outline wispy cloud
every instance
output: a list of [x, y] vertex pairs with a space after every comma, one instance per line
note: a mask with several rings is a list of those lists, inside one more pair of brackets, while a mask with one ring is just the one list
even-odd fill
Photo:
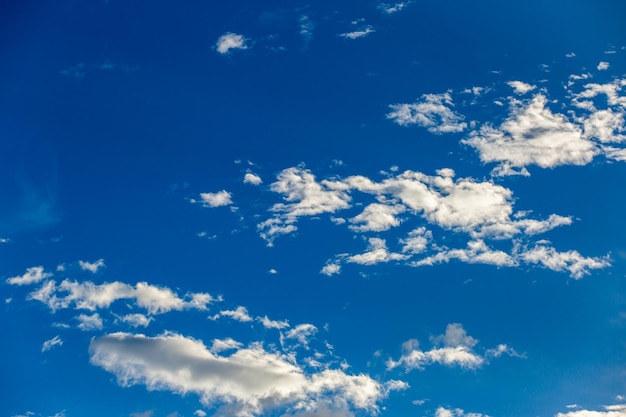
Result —
[[246, 39], [243, 35], [230, 32], [218, 37], [215, 47], [217, 52], [221, 54], [228, 54], [231, 50], [240, 49], [248, 49], [248, 45], [246, 43]]
[[358, 30], [344, 33], [342, 33], [338, 36], [345, 38], [350, 39], [356, 39], [368, 36], [370, 34], [375, 32], [375, 31], [371, 25], [368, 25], [363, 28]]
[[385, 116], [401, 126], [407, 126], [415, 124], [425, 128], [432, 133], [438, 134], [447, 133], [461, 132], [467, 128], [467, 123], [463, 122], [463, 117], [452, 109], [454, 106], [451, 95], [447, 92], [442, 94], [426, 94], [422, 96], [420, 100], [414, 103], [394, 104], [390, 105], [390, 109], [394, 110]]
[[62, 340], [59, 335], [55, 336], [51, 339], [44, 341], [42, 345], [42, 350], [41, 348], [42, 353], [48, 351], [57, 346], [62, 346], [63, 344], [63, 340]]

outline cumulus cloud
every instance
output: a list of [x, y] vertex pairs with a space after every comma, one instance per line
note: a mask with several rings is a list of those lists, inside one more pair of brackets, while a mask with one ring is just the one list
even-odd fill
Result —
[[214, 208], [216, 207], [227, 206], [232, 204], [232, 197], [231, 193], [225, 190], [222, 190], [216, 193], [200, 193], [201, 202], [204, 207]]
[[80, 268], [84, 271], [88, 271], [92, 273], [96, 273], [99, 269], [105, 266], [104, 259], [100, 259], [95, 262], [92, 263], [85, 261], [80, 260], [79, 263]]
[[233, 320], [241, 322], [250, 322], [254, 320], [249, 314], [247, 308], [242, 306], [238, 306], [235, 310], [225, 310], [221, 311], [217, 314], [211, 317], [210, 317], [213, 321], [221, 317], [227, 317]]
[[280, 330], [281, 329], [288, 328], [289, 326], [289, 322], [285, 320], [284, 321], [276, 320], [272, 320], [267, 317], [268, 316], [264, 316], [262, 317], [257, 317], [256, 320], [260, 322], [266, 329], [276, 329]]
[[153, 319], [152, 317], [147, 317], [146, 315], [138, 313], [133, 314], [128, 314], [121, 317], [121, 321], [124, 323], [136, 328], [141, 326], [142, 327], [147, 327]]
[[246, 184], [257, 185], [261, 185], [262, 181], [261, 177], [253, 173], [249, 172], [245, 174], [243, 182]]
[[518, 256], [527, 263], [538, 264], [554, 271], [568, 271], [573, 279], [580, 279], [584, 276], [590, 274], [590, 270], [597, 269], [601, 269], [610, 266], [610, 260], [608, 256], [602, 257], [584, 257], [578, 252], [574, 250], [559, 253], [556, 249], [545, 244], [538, 244], [531, 248], [523, 250]]
[[367, 251], [363, 253], [354, 255], [347, 257], [346, 262], [364, 265], [373, 265], [379, 263], [383, 263], [395, 260], [402, 260], [406, 259], [406, 255], [398, 253], [393, 253], [388, 250], [385, 240], [380, 238], [369, 238]]
[[389, 107], [393, 110], [385, 116], [401, 126], [407, 126], [415, 124], [425, 128], [432, 133], [436, 134], [461, 132], [467, 128], [467, 123], [463, 122], [463, 117], [452, 110], [454, 105], [450, 93], [445, 93], [441, 94], [424, 94], [419, 101], [414, 103], [394, 104]]
[[320, 272], [325, 275], [328, 276], [336, 275], [336, 274], [340, 273], [341, 269], [341, 265], [339, 263], [335, 262], [329, 262], [322, 268]]
[[513, 266], [517, 265], [517, 261], [510, 255], [505, 252], [498, 250], [494, 250], [488, 247], [483, 240], [474, 240], [467, 243], [467, 248], [463, 249], [455, 249], [443, 250], [437, 253], [414, 262], [411, 264], [415, 266], [432, 265], [440, 263], [446, 263], [453, 259], [467, 263], [472, 263], [489, 264], [499, 266]]
[[83, 331], [102, 330], [103, 326], [103, 322], [101, 318], [97, 312], [91, 315], [81, 314], [76, 318], [79, 322], [78, 328]]
[[246, 40], [243, 35], [229, 32], [218, 38], [215, 46], [218, 53], [223, 54], [229, 53], [232, 49], [247, 49]]
[[406, 207], [402, 205], [392, 205], [373, 203], [364, 208], [362, 213], [349, 220], [351, 224], [350, 229], [358, 232], [385, 231], [400, 224], [400, 220], [396, 216], [402, 213], [406, 210]]
[[37, 283], [47, 278], [52, 276], [52, 273], [44, 272], [43, 266], [36, 266], [34, 267], [27, 268], [26, 272], [22, 275], [9, 278], [6, 281], [8, 284], [21, 286], [22, 285], [28, 285], [32, 284]]
[[536, 87], [535, 85], [528, 84], [521, 81], [511, 81], [507, 83], [510, 87], [514, 89], [515, 93], [520, 94], [525, 94], [537, 88]]
[[47, 305], [53, 311], [60, 309], [72, 308], [92, 311], [109, 308], [112, 303], [119, 300], [129, 300], [134, 301], [135, 305], [146, 310], [150, 314], [160, 314], [175, 310], [191, 309], [206, 310], [209, 304], [219, 300], [206, 293], [188, 293], [183, 300], [169, 288], [152, 285], [142, 281], [133, 286], [120, 282], [97, 284], [89, 281], [81, 282], [72, 281], [67, 279], [58, 284], [52, 280], [47, 281], [38, 289], [29, 294], [28, 299], [39, 301]]
[[586, 410], [586, 409], [574, 411], [570, 411], [565, 413], [558, 413], [555, 417], [626, 417], [626, 404], [619, 404], [615, 405], [604, 406], [604, 410], [600, 411], [594, 410]]
[[498, 163], [497, 167], [491, 172], [495, 175], [529, 175], [526, 166], [535, 165], [544, 168], [551, 168], [561, 165], [586, 165], [600, 152], [594, 143], [585, 138], [580, 127], [570, 122], [565, 115], [555, 114], [546, 106], [548, 100], [543, 94], [538, 94], [528, 101], [512, 101], [511, 115], [497, 128], [485, 123], [479, 130], [470, 133], [470, 137], [461, 142], [476, 149], [483, 163]]
[[371, 25], [368, 25], [362, 29], [355, 31], [340, 34], [339, 36], [344, 38], [351, 39], [355, 39], [364, 37], [370, 34], [375, 32], [375, 31]]
[[[399, 367], [403, 367], [407, 371], [416, 369], [421, 371], [427, 366], [437, 363], [446, 366], [456, 366], [466, 369], [477, 369], [487, 362], [487, 357], [479, 354], [472, 348], [479, 342], [467, 334], [462, 325], [458, 323], [453, 323], [447, 325], [445, 334], [430, 338], [435, 346], [431, 349], [427, 351], [420, 350], [418, 341], [413, 339], [403, 344], [403, 355], [396, 361], [389, 359], [386, 364], [389, 370]], [[509, 352], [506, 345], [499, 345], [503, 347], [503, 353]]]
[[597, 69], [601, 71], [607, 70], [608, 69], [610, 65], [609, 62], [603, 61], [602, 61], [597, 65]]
[[48, 351], [56, 346], [62, 346], [63, 344], [63, 340], [62, 340], [59, 335], [55, 336], [51, 339], [44, 341], [42, 345], [42, 350], [41, 348], [42, 353]]
[[228, 356], [212, 352], [201, 341], [173, 333], [166, 333], [152, 338], [141, 334], [113, 333], [92, 340], [89, 349], [91, 363], [115, 375], [121, 386], [144, 385], [150, 390], [167, 390], [179, 393], [196, 393], [205, 406], [217, 407], [217, 415], [252, 416], [275, 410], [285, 410], [291, 412], [316, 411], [320, 406], [333, 407], [351, 407], [375, 413], [379, 408], [378, 403], [388, 395], [389, 391], [406, 388], [406, 384], [399, 381], [381, 383], [366, 375], [349, 375], [340, 370], [328, 369], [318, 373], [308, 374], [288, 357], [282, 354], [265, 350], [261, 344], [254, 343], [244, 348], [235, 347]]

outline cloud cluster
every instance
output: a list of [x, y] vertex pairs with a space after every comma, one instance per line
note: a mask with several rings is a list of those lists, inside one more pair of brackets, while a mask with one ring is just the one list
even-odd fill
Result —
[[446, 366], [457, 366], [464, 369], [476, 369], [482, 366], [491, 358], [498, 357], [504, 354], [520, 357], [514, 350], [503, 344], [493, 349], [488, 349], [481, 355], [472, 348], [479, 342], [468, 334], [460, 323], [452, 323], [447, 326], [445, 334], [430, 339], [435, 346], [427, 351], [420, 350], [417, 339], [411, 339], [403, 344], [403, 355], [397, 360], [389, 359], [386, 364], [388, 370], [402, 366], [406, 371], [416, 370], [422, 370], [427, 366], [434, 364], [440, 364]]
[[179, 393], [197, 393], [205, 406], [217, 407], [217, 415], [254, 416], [267, 411], [284, 409], [290, 412], [311, 412], [321, 407], [332, 409], [345, 409], [352, 407], [375, 413], [379, 408], [378, 403], [388, 395], [391, 390], [405, 389], [407, 385], [399, 381], [381, 383], [366, 375], [350, 375], [341, 370], [327, 369], [317, 373], [308, 374], [289, 357], [281, 353], [267, 350], [258, 342], [245, 347], [238, 343], [232, 343], [228, 346], [230, 354], [224, 355], [207, 348], [201, 341], [175, 333], [168, 332], [152, 338], [141, 334], [114, 333], [93, 339], [89, 348], [91, 363], [115, 375], [121, 386], [144, 385], [150, 390], [167, 390]]
[[448, 92], [441, 94], [424, 94], [419, 101], [414, 103], [394, 104], [390, 105], [392, 111], [385, 116], [401, 126], [406, 126], [414, 124], [425, 128], [432, 133], [437, 134], [458, 132], [462, 132], [468, 127], [467, 123], [463, 122], [464, 117], [452, 110], [454, 105], [450, 93]]

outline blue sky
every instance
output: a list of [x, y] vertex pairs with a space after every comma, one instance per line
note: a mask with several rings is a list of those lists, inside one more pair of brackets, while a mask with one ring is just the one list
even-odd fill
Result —
[[0, 69], [0, 262], [2, 417], [127, 416], [131, 417], [252, 416], [309, 417], [396, 416], [474, 417], [497, 416], [626, 417], [626, 223], [623, 219], [626, 148], [626, 6], [619, 1], [431, 2], [184, 2], [111, 1], [9, 2], [1, 6], [0, 45], [4, 59]]

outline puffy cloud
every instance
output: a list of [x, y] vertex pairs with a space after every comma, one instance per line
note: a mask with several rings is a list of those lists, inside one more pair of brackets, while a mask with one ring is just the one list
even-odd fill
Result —
[[121, 321], [131, 326], [136, 328], [141, 326], [142, 327], [147, 327], [153, 319], [152, 317], [148, 317], [143, 314], [135, 313], [137, 314], [128, 314], [121, 317]]
[[195, 416], [200, 417], [206, 417], [207, 415], [207, 413], [202, 410], [199, 409], [194, 412], [194, 414]]
[[619, 106], [626, 109], [626, 96], [620, 94], [626, 85], [626, 79], [617, 79], [612, 82], [604, 84], [590, 83], [584, 85], [584, 90], [579, 93], [574, 94], [572, 98], [572, 104], [577, 107], [588, 110], [595, 111], [595, 105], [589, 100], [601, 95], [606, 96], [607, 104], [610, 106]]
[[269, 319], [266, 315], [262, 317], [257, 317], [256, 320], [260, 322], [266, 329], [276, 329], [280, 330], [281, 329], [288, 328], [289, 326], [289, 322], [285, 320], [284, 321], [274, 320]]
[[596, 139], [603, 143], [614, 143], [626, 141], [626, 136], [621, 134], [625, 129], [623, 112], [616, 112], [610, 109], [605, 110], [600, 110], [592, 113], [589, 117], [584, 120], [584, 132], [586, 137]]
[[53, 275], [44, 271], [43, 265], [34, 267], [27, 268], [26, 272], [22, 275], [9, 278], [6, 281], [8, 284], [21, 286], [22, 285], [28, 285], [32, 284], [37, 283]]
[[160, 314], [175, 310], [191, 309], [206, 310], [208, 305], [219, 300], [206, 293], [195, 293], [187, 294], [183, 300], [169, 288], [151, 285], [145, 282], [140, 282], [133, 286], [120, 282], [97, 284], [89, 281], [81, 282], [65, 280], [58, 284], [51, 280], [46, 282], [38, 289], [29, 294], [28, 299], [39, 301], [47, 305], [53, 311], [72, 307], [78, 309], [93, 311], [100, 309], [109, 308], [112, 303], [119, 300], [126, 299], [133, 300], [137, 306], [146, 309], [149, 314]]
[[349, 227], [354, 231], [360, 232], [379, 231], [384, 231], [399, 225], [400, 221], [396, 216], [402, 213], [406, 210], [406, 207], [402, 205], [392, 205], [373, 203], [364, 208], [362, 213], [349, 220], [353, 224]]
[[412, 255], [421, 253], [425, 251], [429, 243], [432, 239], [432, 232], [428, 230], [424, 227], [419, 227], [409, 232], [408, 237], [400, 240], [403, 245], [402, 250], [403, 253], [407, 253]]
[[78, 328], [83, 331], [102, 330], [103, 326], [103, 322], [101, 318], [98, 313], [91, 314], [93, 315], [80, 314], [77, 318], [79, 322]]
[[200, 195], [202, 206], [212, 208], [230, 205], [232, 204], [232, 197], [231, 193], [225, 190], [222, 190], [216, 193], [201, 193]]
[[511, 81], [507, 83], [510, 87], [514, 89], [515, 93], [520, 94], [525, 94], [537, 88], [536, 87], [535, 85], [531, 85], [520, 81]]
[[597, 269], [601, 269], [610, 266], [610, 261], [608, 257], [584, 257], [578, 252], [574, 250], [559, 253], [556, 249], [545, 244], [538, 244], [532, 248], [525, 249], [519, 254], [519, 258], [528, 263], [535, 264], [539, 264], [554, 271], [568, 271], [573, 279], [580, 279], [584, 276], [590, 274], [590, 270]]
[[245, 348], [236, 348], [228, 357], [211, 352], [201, 341], [169, 332], [153, 338], [140, 334], [112, 333], [92, 340], [89, 349], [91, 363], [115, 375], [120, 385], [125, 386], [143, 384], [150, 390], [167, 390], [183, 394], [191, 392], [198, 394], [204, 406], [217, 406], [217, 415], [253, 416], [268, 411], [281, 409], [294, 412], [312, 412], [323, 407], [352, 407], [375, 413], [378, 409], [378, 402], [385, 398], [391, 390], [406, 388], [406, 384], [396, 381], [383, 384], [366, 375], [349, 375], [342, 371], [330, 369], [308, 375], [288, 357], [276, 352], [269, 352], [260, 344], [253, 344]]
[[607, 70], [608, 69], [610, 65], [609, 63], [610, 62], [602, 61], [597, 65], [597, 69], [601, 71]]
[[479, 413], [467, 413], [463, 410], [458, 408], [454, 409], [449, 409], [442, 407], [438, 407], [435, 413], [435, 417], [489, 417], [488, 415]]
[[430, 338], [435, 345], [431, 350], [423, 351], [419, 348], [419, 344], [415, 338], [403, 344], [403, 355], [396, 361], [389, 359], [386, 366], [390, 370], [402, 366], [408, 371], [415, 369], [422, 370], [428, 365], [436, 363], [447, 366], [458, 366], [465, 369], [477, 369], [486, 363], [487, 357], [497, 357], [510, 352], [515, 352], [504, 345], [499, 345], [505, 347], [499, 355], [495, 355], [491, 353], [482, 356], [474, 351], [473, 347], [479, 342], [467, 334], [462, 325], [458, 323], [453, 323], [447, 325], [445, 334]]
[[243, 306], [239, 306], [234, 310], [225, 310], [221, 311], [217, 314], [211, 317], [210, 317], [213, 321], [221, 317], [227, 317], [233, 320], [241, 322], [250, 322], [254, 320], [249, 314], [247, 309]]
[[547, 101], [545, 95], [539, 94], [527, 102], [513, 101], [511, 114], [497, 129], [487, 123], [478, 130], [471, 133], [469, 138], [461, 142], [478, 150], [482, 162], [487, 163], [497, 162], [498, 166], [493, 171], [493, 175], [529, 175], [526, 166], [535, 165], [544, 168], [550, 168], [562, 165], [586, 165], [600, 152], [595, 144], [584, 137], [580, 128], [571, 122], [563, 115], [553, 113], [546, 107]]
[[92, 263], [85, 261], [80, 260], [79, 263], [80, 268], [84, 271], [88, 271], [92, 273], [96, 273], [99, 269], [105, 266], [104, 259], [100, 259], [95, 262]]
[[339, 263], [335, 262], [329, 262], [322, 268], [320, 272], [325, 275], [330, 276], [340, 273], [341, 269], [341, 265]]
[[452, 260], [458, 260], [467, 263], [472, 263], [487, 264], [499, 266], [513, 266], [517, 265], [517, 261], [510, 255], [500, 250], [494, 250], [488, 247], [483, 240], [469, 241], [467, 249], [457, 249], [443, 250], [437, 253], [414, 262], [410, 265], [416, 266], [431, 265], [442, 263], [446, 263]]
[[249, 172], [245, 174], [243, 182], [246, 184], [257, 185], [261, 185], [262, 181], [261, 177], [253, 173]]
[[370, 34], [370, 33], [374, 33], [375, 31], [371, 25], [369, 25], [360, 30], [344, 33], [340, 34], [339, 36], [344, 38], [351, 39], [355, 39], [364, 37]]
[[63, 344], [63, 340], [62, 340], [59, 335], [55, 336], [51, 339], [44, 341], [42, 345], [42, 350], [41, 348], [42, 353], [48, 351], [56, 346], [62, 346]]
[[229, 53], [233, 49], [247, 49], [246, 40], [243, 35], [229, 32], [219, 37], [216, 43], [216, 50], [221, 54], [225, 54]]
[[304, 324], [300, 324], [286, 332], [281, 338], [284, 341], [288, 339], [293, 339], [297, 340], [298, 344], [306, 348], [308, 347], [309, 341], [318, 331], [317, 327], [311, 324], [306, 323]]
[[445, 93], [441, 94], [424, 94], [420, 100], [414, 103], [396, 104], [390, 105], [390, 109], [394, 110], [385, 116], [401, 126], [406, 126], [414, 124], [425, 128], [432, 133], [439, 134], [446, 133], [461, 132], [467, 128], [467, 123], [463, 122], [463, 117], [451, 109], [454, 105], [450, 93]]
[[214, 339], [212, 346], [210, 350], [214, 353], [218, 353], [229, 350], [236, 349], [240, 349], [243, 345], [242, 343], [238, 342], [231, 338], [225, 339]]
[[346, 262], [355, 263], [365, 265], [370, 265], [387, 262], [395, 260], [403, 260], [407, 258], [407, 256], [403, 254], [395, 253], [390, 252], [387, 248], [385, 240], [380, 238], [371, 238], [367, 240], [369, 242], [367, 251], [361, 254], [358, 254], [347, 257]]
[[558, 413], [555, 417], [626, 417], [626, 404], [618, 404], [616, 405], [604, 406], [604, 411], [587, 410], [583, 410], [571, 411], [564, 413]]

